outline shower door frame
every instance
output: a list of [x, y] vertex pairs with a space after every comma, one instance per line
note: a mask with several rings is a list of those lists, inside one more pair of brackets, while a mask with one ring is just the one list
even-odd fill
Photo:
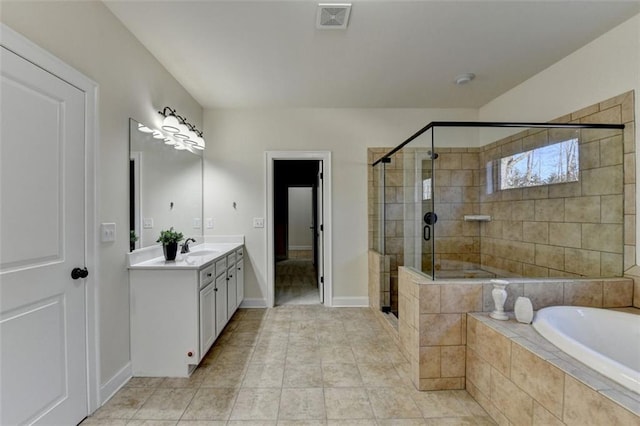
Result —
[[[433, 210], [435, 207], [435, 169], [432, 156], [433, 152], [433, 147], [427, 152], [422, 152], [416, 151], [415, 160], [414, 211], [414, 224], [415, 228], [414, 243], [414, 267], [424, 273], [422, 265], [423, 249], [423, 238], [418, 231], [423, 228], [423, 201], [423, 169], [422, 165], [425, 160], [431, 161], [431, 195], [430, 202]], [[435, 223], [432, 228], [430, 243], [432, 247], [431, 254], [431, 276], [435, 279]]]

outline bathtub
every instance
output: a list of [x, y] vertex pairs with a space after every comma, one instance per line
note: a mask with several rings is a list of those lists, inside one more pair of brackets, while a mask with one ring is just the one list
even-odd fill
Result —
[[572, 306], [554, 306], [541, 309], [536, 314], [532, 326], [545, 338], [564, 352], [634, 392], [640, 393], [640, 315], [603, 309]]

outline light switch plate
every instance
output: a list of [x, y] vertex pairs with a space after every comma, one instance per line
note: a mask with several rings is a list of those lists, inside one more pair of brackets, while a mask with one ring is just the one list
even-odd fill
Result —
[[214, 227], [214, 223], [213, 218], [206, 218], [206, 228], [209, 229], [213, 229]]
[[253, 218], [253, 227], [256, 228], [264, 228], [264, 218]]
[[201, 219], [199, 218], [194, 218], [193, 221], [193, 228], [196, 229], [200, 229], [201, 227]]
[[114, 223], [102, 223], [101, 226], [101, 242], [111, 242], [115, 241], [116, 237], [116, 224]]
[[154, 223], [153, 218], [143, 218], [143, 228], [146, 229], [152, 229], [154, 225]]

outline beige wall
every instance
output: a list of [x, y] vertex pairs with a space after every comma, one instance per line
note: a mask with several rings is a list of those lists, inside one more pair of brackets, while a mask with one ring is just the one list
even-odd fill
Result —
[[[475, 110], [420, 109], [266, 109], [206, 110], [204, 120], [208, 144], [205, 153], [205, 200], [204, 217], [213, 217], [215, 225], [214, 234], [245, 234], [247, 250], [246, 275], [246, 298], [266, 300], [266, 231], [252, 227], [252, 217], [266, 217], [265, 150], [328, 150], [332, 152], [333, 206], [333, 289], [334, 301], [340, 303], [340, 298], [352, 298], [362, 304], [367, 305], [367, 256], [368, 251], [367, 198], [367, 146], [392, 146], [401, 142], [426, 123], [435, 120], [473, 120], [477, 119]], [[231, 207], [235, 200], [238, 209]]]
[[145, 123], [158, 125], [161, 117], [155, 111], [165, 105], [171, 105], [200, 127], [202, 115], [201, 107], [110, 12], [101, 2], [24, 2], [2, 1], [2, 22], [86, 75], [99, 85], [98, 103], [99, 127], [97, 176], [98, 200], [97, 222], [115, 222], [117, 227], [117, 239], [115, 243], [103, 243], [99, 245], [98, 257], [99, 273], [98, 282], [99, 306], [100, 380], [103, 385], [128, 365], [129, 359], [129, 292], [125, 256], [128, 250], [129, 205], [128, 194], [128, 133], [130, 116]]

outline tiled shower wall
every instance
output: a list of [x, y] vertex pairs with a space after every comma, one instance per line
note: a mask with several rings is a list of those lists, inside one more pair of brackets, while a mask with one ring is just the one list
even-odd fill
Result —
[[[439, 156], [434, 162], [435, 185], [434, 189], [435, 211], [438, 216], [438, 220], [435, 226], [435, 271], [462, 270], [477, 270], [480, 264], [481, 256], [481, 236], [478, 222], [470, 222], [464, 221], [464, 215], [476, 215], [480, 213], [480, 165], [479, 161], [480, 149], [476, 148], [435, 148]], [[426, 254], [423, 258], [423, 269], [431, 261]]]
[[[436, 234], [436, 270], [462, 270], [479, 266], [498, 275], [539, 277], [620, 276], [635, 263], [635, 146], [634, 93], [629, 92], [554, 120], [558, 122], [625, 124], [625, 130], [580, 130], [580, 178], [578, 182], [499, 191], [488, 190], [486, 164], [499, 158], [572, 137], [577, 130], [532, 129], [476, 149], [454, 148], [435, 148], [440, 157], [435, 161], [435, 210], [439, 217]], [[391, 292], [397, 290], [397, 265], [404, 265], [403, 228], [404, 213], [403, 160], [402, 151], [392, 157], [392, 162], [386, 165], [385, 214], [386, 254], [391, 256]], [[491, 222], [464, 222], [464, 214], [486, 214], [492, 217]], [[369, 149], [370, 164], [387, 152], [388, 148]], [[370, 237], [374, 234], [370, 219]], [[370, 195], [373, 181], [370, 177]], [[370, 218], [373, 205], [370, 201]]]
[[[487, 165], [503, 157], [579, 136], [580, 179], [576, 182], [498, 191], [487, 187], [487, 173], [480, 174], [480, 213], [492, 216], [492, 221], [481, 224], [481, 258], [482, 268], [502, 275], [536, 277], [621, 276], [625, 268], [623, 246], [630, 252], [628, 267], [634, 265], [635, 229], [635, 148], [633, 133], [614, 130], [533, 129], [485, 146], [480, 154], [480, 165]], [[625, 124], [633, 129], [633, 93], [631, 92], [557, 119], [558, 122]]]

